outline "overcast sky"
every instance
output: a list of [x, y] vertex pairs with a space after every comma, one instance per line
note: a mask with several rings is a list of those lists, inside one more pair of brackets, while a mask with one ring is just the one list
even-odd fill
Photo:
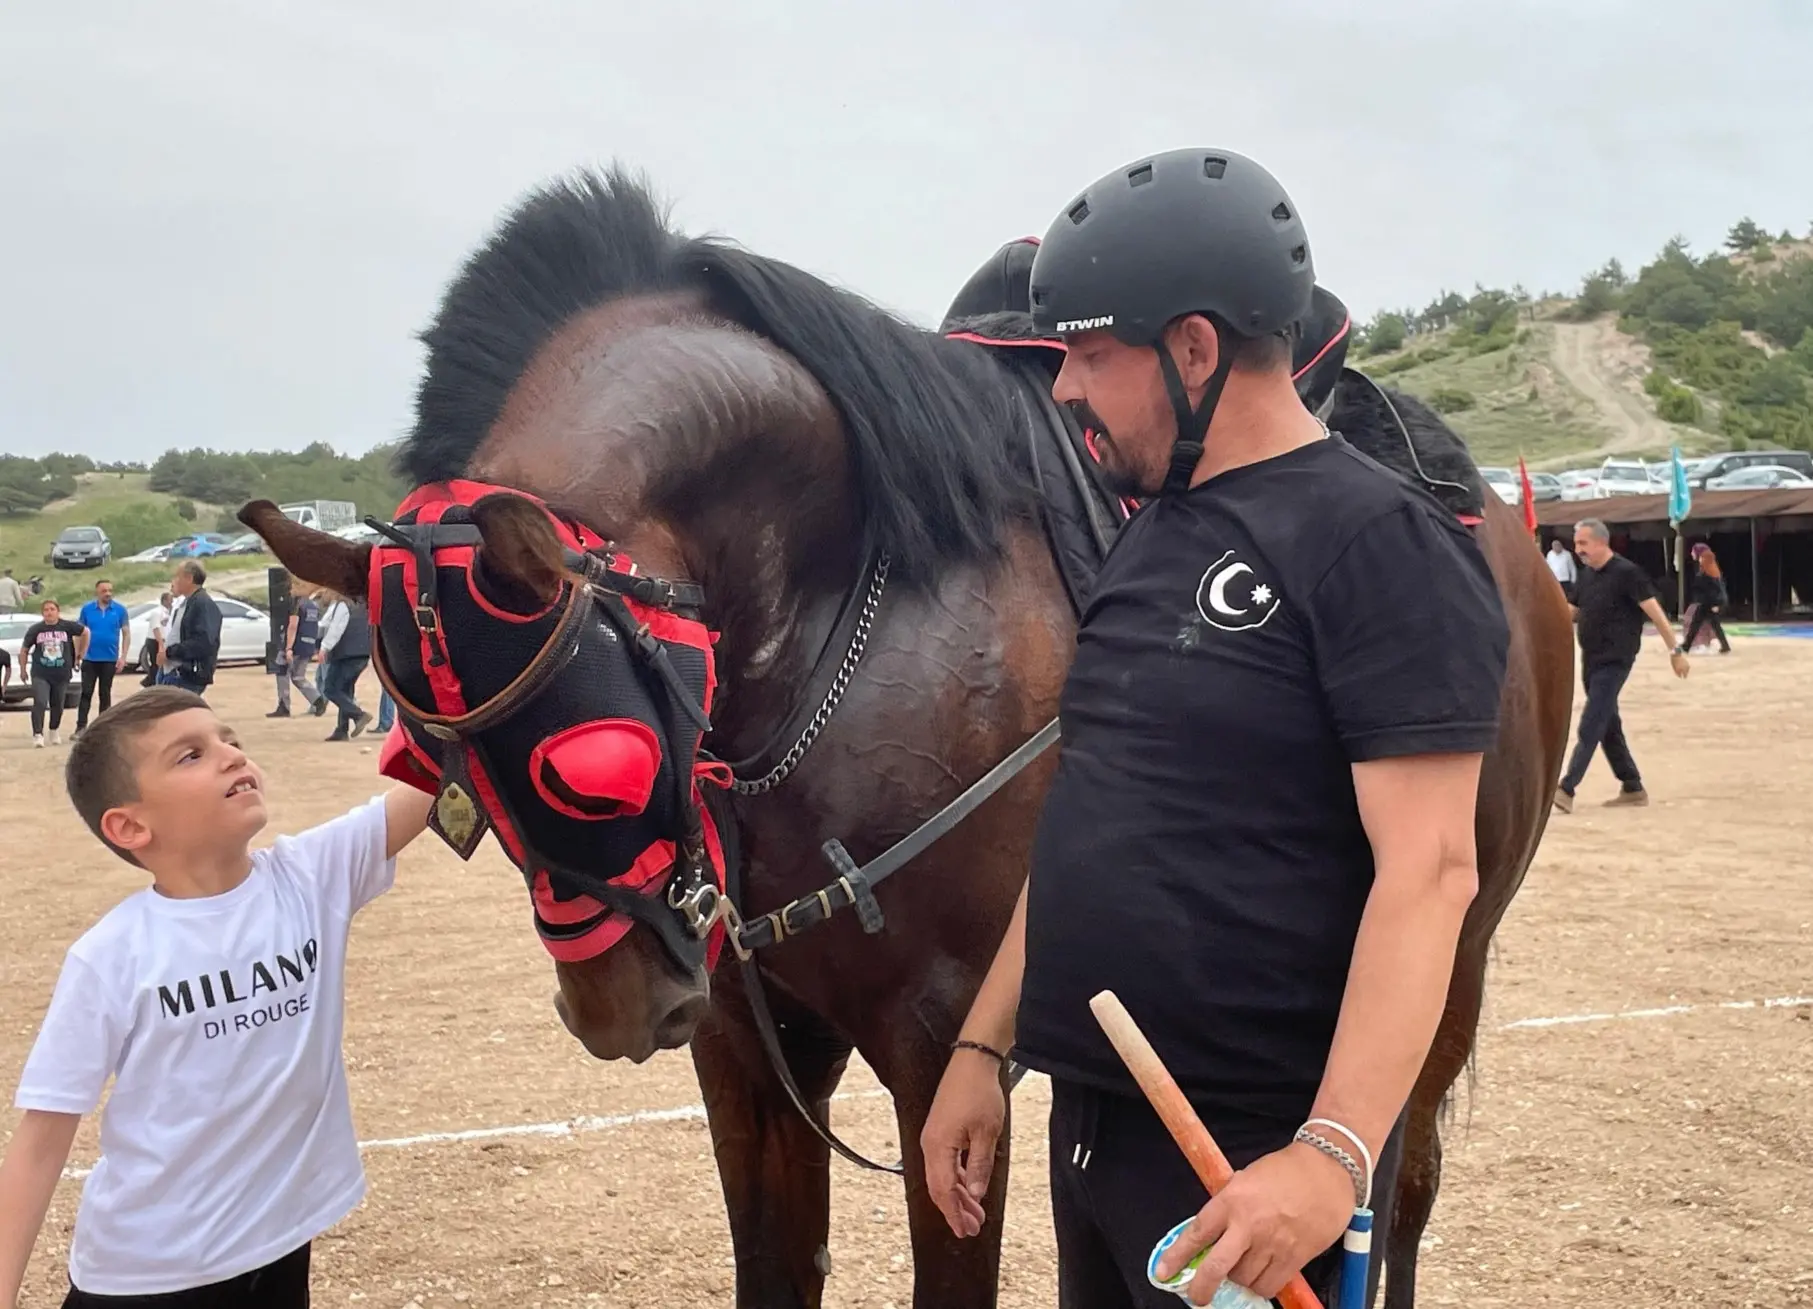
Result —
[[367, 448], [404, 430], [420, 355], [414, 339], [458, 262], [526, 188], [565, 169], [617, 160], [649, 172], [688, 230], [713, 230], [832, 278], [930, 326], [971, 270], [1002, 240], [1043, 229], [1074, 193], [1107, 169], [1168, 147], [1215, 144], [1254, 155], [1280, 176], [1305, 215], [1320, 279], [1363, 315], [1475, 282], [1562, 290], [1613, 253], [1634, 266], [1678, 231], [1704, 250], [1741, 214], [1804, 234], [1813, 211], [1813, 6], [1801, 0], [1569, 0], [1262, 0], [1258, 3], [964, 0], [641, 0], [309, 0], [87, 0], [0, 4], [0, 452], [150, 457], [170, 446]]

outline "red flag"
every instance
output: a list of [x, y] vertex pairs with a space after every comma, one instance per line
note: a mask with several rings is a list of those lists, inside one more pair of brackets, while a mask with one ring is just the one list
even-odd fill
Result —
[[1520, 454], [1518, 467], [1524, 523], [1527, 531], [1534, 537], [1537, 533], [1538, 523], [1532, 484], [1523, 458]]

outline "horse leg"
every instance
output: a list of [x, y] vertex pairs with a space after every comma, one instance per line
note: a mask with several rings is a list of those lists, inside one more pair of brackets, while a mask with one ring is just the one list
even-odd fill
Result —
[[[948, 1057], [948, 1041], [936, 1041], [919, 1023], [909, 1018], [879, 1026], [890, 1035], [890, 1047], [873, 1055], [864, 1051], [893, 1097], [902, 1147], [909, 1226], [914, 1262], [914, 1309], [994, 1309], [996, 1300], [1011, 1140], [1011, 1109], [996, 1149], [995, 1167], [984, 1203], [987, 1221], [976, 1238], [957, 1238], [931, 1199], [925, 1180], [921, 1134]], [[936, 1025], [956, 1031], [956, 1016]]]
[[[690, 1044], [709, 1122], [725, 1200], [736, 1265], [737, 1309], [819, 1309], [828, 1268], [829, 1151], [791, 1103], [761, 1044], [737, 967], [726, 967], [714, 978], [712, 1010]], [[809, 1012], [770, 986], [766, 989], [791, 1070], [804, 1097], [823, 1116], [851, 1051]]]
[[1419, 1248], [1438, 1194], [1441, 1176], [1442, 1148], [1438, 1126], [1445, 1097], [1465, 1067], [1472, 1052], [1483, 996], [1486, 943], [1471, 949], [1463, 942], [1442, 1016], [1429, 1055], [1410, 1096], [1405, 1123], [1402, 1159], [1386, 1247], [1385, 1309], [1414, 1309]]

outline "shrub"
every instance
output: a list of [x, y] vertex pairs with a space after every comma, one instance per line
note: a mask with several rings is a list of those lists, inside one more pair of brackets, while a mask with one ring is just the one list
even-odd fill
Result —
[[1445, 414], [1466, 411], [1475, 407], [1476, 400], [1473, 394], [1465, 390], [1453, 388], [1438, 388], [1428, 398], [1429, 405], [1438, 412]]
[[176, 514], [186, 522], [193, 523], [197, 516], [197, 510], [193, 501], [185, 497], [176, 499], [173, 504]]
[[171, 541], [185, 534], [189, 529], [183, 518], [169, 505], [146, 501], [125, 506], [100, 518], [97, 525], [106, 532], [116, 557], [128, 556], [150, 547]]

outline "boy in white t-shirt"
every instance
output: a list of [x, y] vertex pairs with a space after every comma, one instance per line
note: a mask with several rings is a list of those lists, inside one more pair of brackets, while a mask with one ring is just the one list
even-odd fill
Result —
[[267, 822], [262, 775], [200, 696], [162, 685], [126, 699], [95, 719], [71, 752], [65, 777], [73, 805], [104, 845], [151, 873], [153, 885], [118, 904], [70, 948], [16, 1097], [23, 1114], [0, 1166], [0, 1309], [14, 1309], [24, 1271], [81, 1118], [95, 1109], [110, 1076], [115, 1084], [101, 1124], [101, 1157], [84, 1184], [72, 1241], [67, 1309], [225, 1309], [306, 1307], [310, 1242], [358, 1205], [366, 1185], [352, 1124], [342, 1054], [344, 952], [351, 916], [393, 883], [395, 854], [423, 830], [431, 797], [403, 785], [339, 818], [254, 853], [247, 847]]

